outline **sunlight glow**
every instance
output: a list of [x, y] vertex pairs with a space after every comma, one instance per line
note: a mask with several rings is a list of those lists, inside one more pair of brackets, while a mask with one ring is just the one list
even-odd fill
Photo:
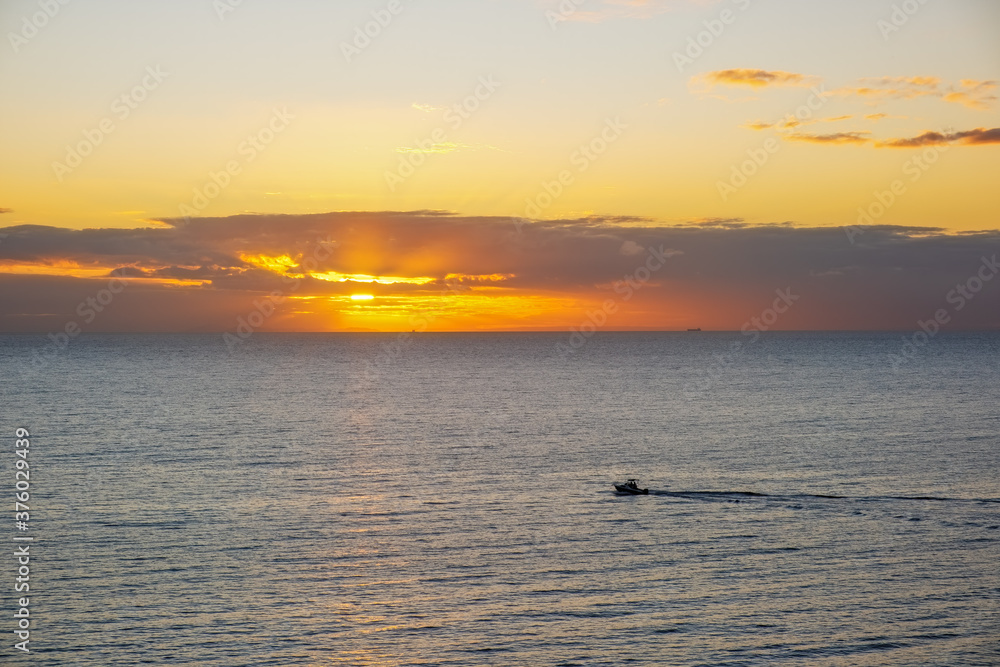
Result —
[[81, 278], [98, 278], [107, 276], [116, 267], [106, 266], [99, 266], [83, 267], [79, 263], [65, 260], [52, 260], [45, 262], [0, 262], [0, 273], [6, 273], [26, 275], [42, 275], [63, 276]]
[[67, 277], [82, 279], [115, 279], [125, 282], [135, 282], [152, 285], [159, 285], [171, 287], [199, 287], [205, 285], [206, 281], [197, 279], [166, 278], [149, 275], [129, 275], [125, 276], [114, 273], [124, 267], [117, 265], [105, 265], [81, 266], [79, 263], [65, 260], [56, 260], [44, 262], [6, 262], [0, 261], [0, 274], [30, 275], [37, 276]]
[[[300, 265], [301, 257], [294, 258], [287, 254], [271, 256], [261, 254], [255, 255], [240, 253], [240, 259], [250, 265], [272, 272], [298, 278], [307, 275], [312, 278], [329, 282], [346, 282], [373, 283], [381, 285], [407, 284], [416, 285], [424, 285], [434, 282], [435, 278], [427, 277], [375, 276], [377, 275], [343, 273], [335, 271], [302, 273], [291, 270]], [[496, 279], [488, 276], [476, 277], [491, 280]]]
[[241, 253], [239, 256], [242, 261], [262, 269], [278, 273], [286, 273], [287, 270], [298, 265], [298, 261], [287, 255], [274, 256], [260, 255], [250, 255]]
[[436, 279], [429, 277], [408, 277], [386, 276], [376, 276], [364, 274], [347, 274], [336, 272], [326, 272], [324, 273], [310, 273], [311, 277], [321, 280], [332, 282], [347, 282], [374, 283], [382, 285], [405, 284], [424, 285], [432, 282]]

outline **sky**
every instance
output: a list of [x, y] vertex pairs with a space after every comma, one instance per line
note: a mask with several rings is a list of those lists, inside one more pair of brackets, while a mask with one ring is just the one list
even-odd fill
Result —
[[996, 180], [1000, 165], [1000, 5], [990, 0], [846, 0], [833, 4], [795, 0], [284, 0], [177, 0], [170, 2], [7, 0], [0, 5], [0, 316], [0, 331], [52, 333], [89, 331], [376, 331], [786, 329], [918, 330], [933, 319], [946, 329], [1000, 329], [1000, 280], [993, 281], [1000, 242]]

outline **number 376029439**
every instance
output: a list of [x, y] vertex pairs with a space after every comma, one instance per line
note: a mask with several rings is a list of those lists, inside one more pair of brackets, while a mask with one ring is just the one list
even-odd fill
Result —
[[15, 502], [15, 522], [26, 522], [29, 518], [29, 509], [28, 502], [30, 498], [29, 491], [30, 487], [29, 456], [30, 447], [29, 432], [23, 428], [17, 428], [16, 433], [16, 446], [15, 453], [17, 457], [15, 464]]

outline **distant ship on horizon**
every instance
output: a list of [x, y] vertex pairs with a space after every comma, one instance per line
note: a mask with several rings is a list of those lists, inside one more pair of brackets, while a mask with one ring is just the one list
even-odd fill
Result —
[[689, 332], [700, 332], [703, 330], [700, 328], [690, 328], [686, 330]]

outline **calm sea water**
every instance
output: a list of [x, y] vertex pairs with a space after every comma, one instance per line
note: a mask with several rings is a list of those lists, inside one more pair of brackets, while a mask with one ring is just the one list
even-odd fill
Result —
[[[3, 596], [0, 661], [4, 665], [667, 665], [987, 665], [1000, 663], [1000, 335], [939, 335], [897, 370], [887, 360], [902, 344], [897, 334], [770, 334], [754, 342], [738, 334], [598, 334], [572, 356], [555, 352], [566, 334], [256, 335], [230, 355], [219, 336], [81, 336], [41, 368], [31, 369], [32, 350], [46, 350], [44, 336], [0, 336], [1, 410], [6, 496], [14, 494], [14, 428], [28, 428], [31, 439], [31, 655], [13, 650], [15, 558], [0, 558]], [[637, 476], [650, 496], [617, 497], [611, 482]], [[12, 511], [3, 553], [14, 552]]]

